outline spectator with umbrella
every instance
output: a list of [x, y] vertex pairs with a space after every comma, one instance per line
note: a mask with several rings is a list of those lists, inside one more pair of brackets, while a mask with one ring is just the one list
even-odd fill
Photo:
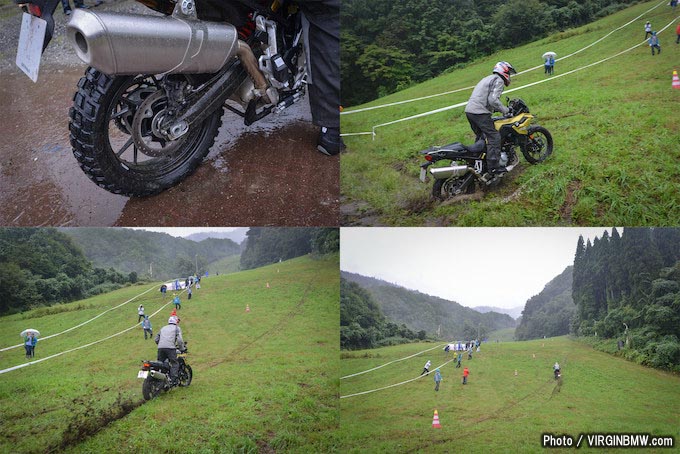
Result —
[[19, 334], [24, 340], [24, 344], [26, 352], [26, 358], [29, 359], [34, 357], [34, 353], [35, 347], [37, 343], [37, 338], [40, 334], [38, 330], [32, 329], [26, 329]]
[[555, 52], [550, 51], [545, 53], [544, 53], [542, 57], [544, 59], [545, 63], [545, 74], [551, 75], [554, 71], [554, 67], [555, 59], [557, 55]]

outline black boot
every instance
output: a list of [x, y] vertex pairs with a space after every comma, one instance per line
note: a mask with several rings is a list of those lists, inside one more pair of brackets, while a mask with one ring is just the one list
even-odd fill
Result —
[[346, 147], [340, 136], [339, 128], [330, 128], [322, 127], [320, 133], [317, 146], [317, 149], [321, 152], [329, 156], [333, 156], [336, 155]]

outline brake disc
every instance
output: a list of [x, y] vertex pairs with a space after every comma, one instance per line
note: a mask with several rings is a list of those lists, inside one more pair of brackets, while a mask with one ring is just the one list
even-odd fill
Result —
[[164, 90], [158, 90], [145, 99], [136, 111], [132, 125], [132, 135], [134, 143], [140, 152], [151, 157], [163, 157], [175, 154], [183, 145], [187, 137], [187, 134], [175, 140], [170, 140], [161, 129], [160, 126], [168, 114], [167, 107], [168, 102]]

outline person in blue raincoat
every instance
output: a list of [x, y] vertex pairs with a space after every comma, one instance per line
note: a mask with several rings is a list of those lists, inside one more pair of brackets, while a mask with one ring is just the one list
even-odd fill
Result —
[[439, 390], [439, 386], [442, 379], [442, 378], [439, 367], [436, 369], [435, 370], [434, 378], [435, 384], [435, 391], [437, 391]]
[[147, 340], [147, 333], [148, 335], [148, 339], [154, 338], [153, 337], [153, 335], [152, 326], [149, 318], [147, 314], [141, 324], [142, 329], [143, 327], [144, 335], [144, 339]]
[[175, 305], [175, 309], [177, 310], [181, 309], [181, 302], [179, 296], [176, 294], [174, 294], [173, 304]]
[[24, 337], [24, 344], [26, 352], [26, 358], [29, 359], [34, 357], [34, 353], [37, 342], [37, 338], [34, 333], [29, 331]]
[[652, 54], [653, 55], [655, 55], [655, 49], [657, 49], [659, 54], [661, 53], [661, 49], [656, 31], [652, 31], [652, 36], [648, 39], [648, 43], [651, 48]]

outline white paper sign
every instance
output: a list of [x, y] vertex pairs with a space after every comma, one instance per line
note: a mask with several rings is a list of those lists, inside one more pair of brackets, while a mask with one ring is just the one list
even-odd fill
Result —
[[23, 13], [19, 42], [16, 59], [16, 64], [33, 82], [37, 82], [39, 69], [47, 22], [40, 18], [31, 15], [27, 13]]

